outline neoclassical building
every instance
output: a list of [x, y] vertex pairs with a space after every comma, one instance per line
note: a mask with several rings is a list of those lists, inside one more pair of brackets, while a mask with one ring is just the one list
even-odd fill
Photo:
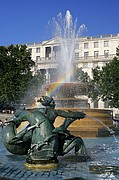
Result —
[[[119, 45], [119, 34], [113, 34], [115, 35], [110, 34], [112, 35], [103, 35], [92, 37], [82, 37], [78, 39], [75, 48], [74, 62], [77, 67], [82, 67], [84, 72], [87, 72], [91, 77], [92, 75], [92, 68], [94, 68], [98, 66], [102, 67], [103, 66], [108, 62], [113, 59], [113, 58], [116, 54], [116, 49]], [[35, 62], [35, 66], [33, 70], [34, 73], [38, 71], [43, 71], [46, 75], [47, 82], [51, 82], [51, 74], [52, 70], [57, 68], [58, 64], [57, 59], [59, 59], [60, 53], [60, 48], [57, 37], [49, 40], [38, 43], [26, 44], [28, 48], [28, 49], [31, 53], [32, 60], [36, 61]], [[100, 101], [98, 102], [91, 102], [89, 99], [90, 107], [93, 108], [109, 108], [108, 104], [109, 103]]]

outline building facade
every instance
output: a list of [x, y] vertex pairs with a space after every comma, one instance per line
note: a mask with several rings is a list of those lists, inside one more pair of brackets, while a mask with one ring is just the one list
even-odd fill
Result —
[[[94, 68], [97, 66], [101, 67], [103, 66], [111, 60], [113, 59], [113, 58], [116, 54], [116, 49], [119, 45], [119, 34], [114, 34], [116, 35], [106, 35], [104, 36], [102, 35], [94, 37], [82, 37], [77, 40], [75, 48], [74, 62], [77, 67], [82, 67], [84, 72], [87, 72], [90, 77], [92, 76], [92, 68]], [[51, 82], [51, 74], [52, 70], [57, 68], [58, 64], [57, 58], [58, 59], [60, 59], [60, 48], [57, 37], [53, 39], [46, 41], [44, 41], [41, 43], [26, 44], [28, 48], [28, 49], [31, 53], [32, 60], [34, 60], [35, 64], [33, 71], [35, 74], [38, 70], [43, 71], [46, 75], [47, 82]], [[91, 102], [89, 98], [90, 107], [93, 108], [109, 108], [107, 102], [101, 102], [103, 101], [95, 102]]]

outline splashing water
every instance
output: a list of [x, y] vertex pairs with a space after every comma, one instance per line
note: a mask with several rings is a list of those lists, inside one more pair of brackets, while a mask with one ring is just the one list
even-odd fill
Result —
[[116, 136], [115, 138], [115, 133], [112, 129], [107, 126], [101, 121], [99, 119], [92, 116], [86, 115], [88, 117], [99, 122], [101, 124], [109, 131], [110, 135], [112, 135], [116, 143], [117, 142], [118, 143]]
[[81, 34], [84, 29], [86, 29], [85, 25], [84, 24], [80, 26], [78, 30], [77, 29], [77, 18], [73, 23], [73, 19], [70, 13], [71, 12], [67, 10], [65, 17], [63, 19], [61, 12], [57, 17], [57, 19], [54, 18], [53, 21], [55, 25], [55, 35], [58, 39], [60, 45], [60, 49], [59, 56], [61, 58], [58, 59], [60, 67], [60, 71], [61, 70], [59, 75], [61, 79], [65, 77], [65, 81], [63, 82], [69, 82], [71, 81], [71, 77], [73, 73], [73, 64], [75, 52], [75, 48], [77, 41], [77, 40]]

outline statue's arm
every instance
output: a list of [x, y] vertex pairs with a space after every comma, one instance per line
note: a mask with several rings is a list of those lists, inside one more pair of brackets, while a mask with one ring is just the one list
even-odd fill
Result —
[[36, 123], [35, 118], [33, 114], [34, 113], [26, 112], [22, 112], [18, 117], [14, 116], [12, 119], [15, 124], [19, 124], [24, 121], [27, 121], [31, 124], [29, 125], [34, 125]]
[[57, 116], [60, 116], [66, 118], [75, 118], [79, 119], [84, 118], [86, 114], [82, 112], [77, 111], [73, 112], [74, 111], [69, 111], [57, 110]]
[[17, 117], [14, 116], [11, 120], [16, 124], [18, 124], [29, 119], [28, 118], [26, 115], [21, 115]]

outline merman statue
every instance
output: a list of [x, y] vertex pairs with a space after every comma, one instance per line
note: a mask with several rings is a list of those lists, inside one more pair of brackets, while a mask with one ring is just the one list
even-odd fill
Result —
[[69, 125], [75, 121], [75, 120], [84, 118], [86, 114], [85, 114], [82, 112], [75, 111], [77, 112], [70, 111], [66, 112], [68, 111], [59, 110], [55, 109], [55, 102], [53, 98], [51, 97], [46, 96], [42, 96], [39, 101], [40, 101], [42, 105], [46, 107], [45, 109], [42, 109], [49, 119], [52, 124], [54, 124], [55, 120], [58, 116], [64, 117], [65, 119], [62, 125], [57, 128], [54, 127], [53, 133], [56, 133], [58, 137], [58, 146], [59, 144], [58, 151], [58, 155], [64, 155], [66, 154], [74, 148], [75, 148], [75, 153], [76, 155], [81, 157], [84, 161], [85, 160], [88, 158], [87, 152], [83, 139], [80, 137], [76, 137], [70, 134], [70, 133], [67, 129]]
[[[19, 154], [23, 155], [23, 154], [27, 155], [26, 163], [31, 165], [46, 164], [58, 163], [58, 156], [63, 156], [73, 149], [74, 147], [75, 151], [75, 154], [80, 157], [82, 158], [83, 156], [83, 160], [87, 160], [88, 157], [84, 142], [83, 142], [82, 138], [71, 135], [69, 131], [67, 129], [69, 125], [77, 119], [85, 118], [85, 114], [82, 112], [75, 111], [77, 112], [70, 111], [66, 112], [67, 111], [59, 110], [55, 109], [55, 102], [53, 98], [48, 96], [44, 96], [39, 100], [41, 103], [45, 108], [36, 108], [29, 110], [16, 110], [14, 116], [10, 121], [6, 122], [6, 126], [3, 126], [3, 142], [7, 150], [14, 154]], [[65, 119], [62, 125], [56, 128], [54, 127], [54, 123], [57, 116], [60, 116], [65, 118]], [[25, 121], [29, 122], [28, 123], [28, 125], [21, 131], [17, 133], [17, 129], [20, 124]]]

